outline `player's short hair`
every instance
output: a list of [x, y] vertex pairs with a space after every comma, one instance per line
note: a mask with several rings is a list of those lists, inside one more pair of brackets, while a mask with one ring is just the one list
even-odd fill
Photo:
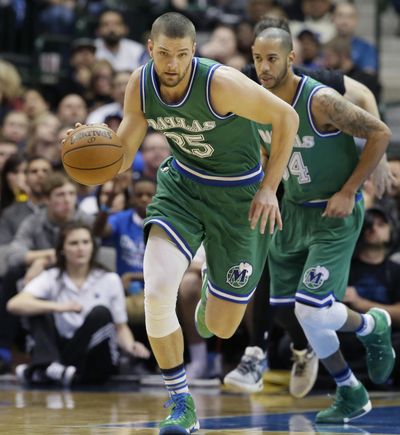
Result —
[[255, 25], [254, 29], [254, 33], [255, 37], [258, 37], [260, 33], [269, 28], [274, 28], [281, 29], [285, 31], [290, 35], [291, 35], [291, 33], [288, 20], [286, 18], [282, 17], [275, 17], [266, 15], [262, 17], [262, 19]]
[[170, 38], [184, 38], [189, 36], [193, 42], [196, 40], [196, 33], [194, 25], [188, 18], [181, 14], [173, 12], [169, 12], [162, 15], [155, 20], [152, 26], [151, 31], [150, 38], [153, 40], [161, 34], [166, 36]]
[[281, 45], [287, 52], [288, 53], [293, 50], [293, 43], [292, 38], [290, 32], [289, 34], [286, 30], [279, 28], [271, 27], [265, 29], [260, 33], [257, 36], [257, 38], [272, 39], [277, 39], [281, 41]]

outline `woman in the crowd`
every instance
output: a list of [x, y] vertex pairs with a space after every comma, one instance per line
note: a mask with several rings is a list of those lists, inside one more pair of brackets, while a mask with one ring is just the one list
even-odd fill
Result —
[[96, 252], [95, 242], [90, 228], [79, 222], [71, 222], [61, 231], [56, 251], [56, 266], [43, 272], [27, 284], [21, 293], [12, 298], [8, 303], [7, 308], [13, 314], [29, 317], [29, 332], [33, 339], [32, 360], [30, 365], [18, 365], [15, 372], [21, 381], [29, 383], [53, 381], [64, 386], [69, 386], [73, 383], [94, 383], [106, 381], [115, 371], [118, 361], [118, 346], [133, 357], [149, 358], [151, 352], [141, 343], [136, 341], [126, 323], [127, 318], [123, 288], [118, 275], [104, 270], [95, 264]]

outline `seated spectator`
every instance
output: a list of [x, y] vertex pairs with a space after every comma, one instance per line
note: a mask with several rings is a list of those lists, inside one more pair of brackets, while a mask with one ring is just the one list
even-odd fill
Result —
[[91, 74], [88, 91], [86, 94], [87, 103], [90, 111], [96, 110], [97, 108], [110, 103], [113, 101], [112, 94], [112, 80], [114, 73], [114, 69], [108, 60], [103, 59], [99, 60], [96, 60], [92, 66], [91, 70]]
[[246, 59], [243, 55], [239, 53], [237, 39], [234, 29], [230, 26], [223, 24], [218, 24], [211, 34], [209, 41], [202, 45], [199, 50], [200, 56], [212, 59], [226, 65], [236, 67], [240, 70], [246, 65]]
[[[364, 224], [359, 239], [352, 262], [350, 270], [349, 282], [343, 302], [347, 303], [352, 309], [364, 314], [372, 307], [384, 308], [389, 314], [392, 321], [392, 339], [397, 355], [400, 349], [400, 264], [393, 262], [389, 257], [392, 239], [392, 228], [387, 214], [383, 209], [374, 207], [366, 211]], [[352, 364], [362, 367], [366, 373], [365, 361], [362, 344], [353, 336], [342, 334], [340, 338], [343, 346], [344, 353]], [[398, 358], [393, 373], [395, 385], [400, 385], [400, 366]]]
[[48, 34], [73, 36], [76, 18], [75, 14], [76, 0], [62, 1], [62, 2], [50, 0], [45, 0], [40, 3], [45, 3], [43, 10], [40, 11], [38, 23], [41, 28], [45, 29]]
[[378, 65], [377, 49], [370, 43], [364, 39], [357, 36], [356, 33], [358, 17], [357, 9], [356, 5], [350, 2], [344, 1], [336, 4], [332, 18], [336, 29], [337, 35], [343, 37], [350, 39], [351, 43], [351, 56], [354, 63], [359, 69], [365, 72], [376, 74]]
[[126, 37], [129, 33], [129, 29], [124, 20], [123, 14], [116, 10], [106, 10], [100, 14], [97, 30], [96, 49], [96, 59], [107, 59], [111, 64], [115, 71], [124, 71], [129, 70], [133, 71], [146, 62], [148, 58], [147, 51], [143, 45]]
[[22, 80], [20, 75], [17, 69], [10, 63], [4, 60], [0, 59], [0, 81], [1, 85], [0, 100], [0, 124], [2, 124], [4, 116], [11, 110], [17, 110], [20, 106], [20, 98], [22, 95]]
[[104, 382], [115, 372], [118, 361], [117, 344], [126, 352], [134, 357], [149, 358], [150, 352], [144, 345], [136, 341], [126, 323], [127, 319], [123, 290], [119, 277], [115, 274], [104, 270], [95, 263], [96, 250], [94, 238], [89, 227], [79, 222], [69, 223], [61, 232], [56, 249], [56, 264], [54, 268], [44, 271], [24, 287], [23, 291], [11, 299], [6, 308], [14, 315], [29, 316], [29, 334], [33, 337], [32, 363], [17, 366], [16, 375], [20, 381], [30, 383], [53, 381], [63, 386], [70, 386], [71, 384]]
[[[127, 188], [124, 188], [118, 183], [120, 190], [117, 192], [114, 191], [114, 181], [111, 180], [99, 186], [98, 187], [95, 195], [88, 196], [81, 201], [79, 205], [79, 209], [84, 212], [93, 216], [97, 215], [102, 208], [106, 207], [110, 215], [124, 210], [127, 208], [129, 200], [129, 192]], [[114, 198], [108, 206], [110, 196]], [[118, 180], [121, 176], [117, 176]]]
[[18, 147], [16, 143], [6, 138], [2, 135], [0, 133], [0, 173], [2, 172], [5, 162], [10, 156], [17, 153], [18, 151]]
[[74, 94], [68, 94], [62, 99], [58, 105], [57, 112], [57, 116], [59, 120], [63, 126], [74, 126], [77, 122], [84, 124], [87, 117], [87, 106], [85, 101], [80, 95]]
[[96, 48], [93, 39], [87, 38], [78, 38], [72, 41], [69, 57], [69, 68], [67, 76], [60, 79], [56, 87], [56, 97], [57, 103], [64, 96], [68, 94], [78, 94], [84, 96], [86, 98], [90, 84], [92, 73], [92, 68], [95, 61], [95, 54]]
[[23, 202], [27, 200], [27, 193], [29, 188], [26, 182], [26, 160], [21, 154], [12, 154], [5, 162], [0, 178], [0, 215], [5, 208], [16, 202]]
[[298, 43], [299, 56], [301, 60], [301, 64], [296, 62], [296, 66], [302, 67], [310, 69], [317, 69], [321, 67], [322, 62], [320, 50], [321, 49], [319, 41], [317, 36], [311, 30], [304, 29], [299, 33], [297, 37]]
[[1, 131], [3, 136], [8, 139], [17, 144], [20, 150], [21, 150], [25, 147], [27, 139], [29, 127], [29, 120], [27, 116], [24, 112], [20, 111], [10, 111], [4, 118], [2, 127]]
[[2, 290], [0, 294], [0, 372], [9, 369], [11, 361], [11, 347], [19, 329], [19, 319], [6, 312], [6, 304], [17, 292], [17, 286], [22, 278], [26, 284], [46, 268], [55, 264], [55, 248], [57, 241], [60, 227], [71, 221], [78, 220], [91, 223], [93, 218], [76, 209], [77, 196], [75, 184], [64, 175], [56, 172], [48, 175], [44, 180], [42, 185], [43, 193], [47, 206], [26, 218], [20, 225], [12, 241], [8, 246], [7, 257], [7, 264], [8, 270], [4, 276]]
[[119, 116], [122, 120], [123, 110], [123, 105], [124, 101], [125, 89], [129, 80], [131, 73], [130, 71], [121, 71], [115, 73], [112, 78], [112, 88], [111, 95], [113, 102], [101, 106], [91, 112], [88, 116], [86, 122], [87, 124], [98, 123], [104, 123], [107, 117], [112, 115]]
[[150, 128], [141, 146], [141, 150], [144, 166], [141, 173], [134, 173], [134, 178], [136, 179], [142, 177], [153, 179], [155, 182], [157, 178], [157, 172], [160, 165], [171, 153], [167, 138], [163, 134], [151, 129]]
[[28, 155], [38, 155], [50, 161], [54, 167], [60, 166], [60, 152], [61, 142], [58, 141], [57, 134], [60, 127], [60, 121], [57, 116], [56, 116], [50, 112], [46, 112], [34, 120], [31, 125], [27, 148]]
[[301, 7], [304, 18], [302, 21], [292, 21], [290, 25], [292, 34], [296, 37], [302, 31], [300, 30], [308, 29], [317, 35], [321, 44], [325, 44], [335, 36], [336, 32], [335, 28], [332, 22], [332, 14], [333, 4], [332, 0], [301, 0]]
[[27, 190], [27, 201], [21, 202], [15, 202], [5, 208], [0, 218], [0, 245], [6, 245], [10, 243], [17, 231], [19, 226], [26, 217], [38, 211], [45, 203], [45, 199], [43, 193], [43, 181], [52, 170], [51, 162], [42, 157], [36, 156], [32, 156], [27, 160], [26, 169], [26, 185], [30, 187]]
[[337, 36], [323, 46], [323, 62], [325, 67], [329, 69], [338, 69], [340, 70], [349, 77], [363, 84], [369, 88], [374, 95], [376, 100], [379, 102], [381, 87], [377, 77], [369, 73], [367, 73], [357, 67], [352, 58], [351, 49], [351, 41], [347, 38]]
[[30, 120], [33, 120], [49, 110], [49, 104], [39, 90], [30, 88], [24, 92], [23, 99], [23, 109], [26, 114]]

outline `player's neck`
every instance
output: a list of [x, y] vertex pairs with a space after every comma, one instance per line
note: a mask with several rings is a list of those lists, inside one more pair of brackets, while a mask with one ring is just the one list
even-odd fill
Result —
[[291, 71], [289, 71], [286, 77], [279, 86], [275, 89], [273, 91], [274, 94], [289, 104], [292, 104], [298, 88], [298, 86], [301, 80], [301, 77], [297, 76]]

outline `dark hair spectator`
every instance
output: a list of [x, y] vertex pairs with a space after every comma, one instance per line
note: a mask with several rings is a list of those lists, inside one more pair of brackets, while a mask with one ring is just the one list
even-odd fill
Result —
[[27, 197], [28, 187], [26, 183], [26, 158], [19, 154], [12, 154], [5, 162], [0, 179], [0, 192], [1, 204], [0, 208], [1, 212], [7, 207], [16, 201], [26, 201]]

